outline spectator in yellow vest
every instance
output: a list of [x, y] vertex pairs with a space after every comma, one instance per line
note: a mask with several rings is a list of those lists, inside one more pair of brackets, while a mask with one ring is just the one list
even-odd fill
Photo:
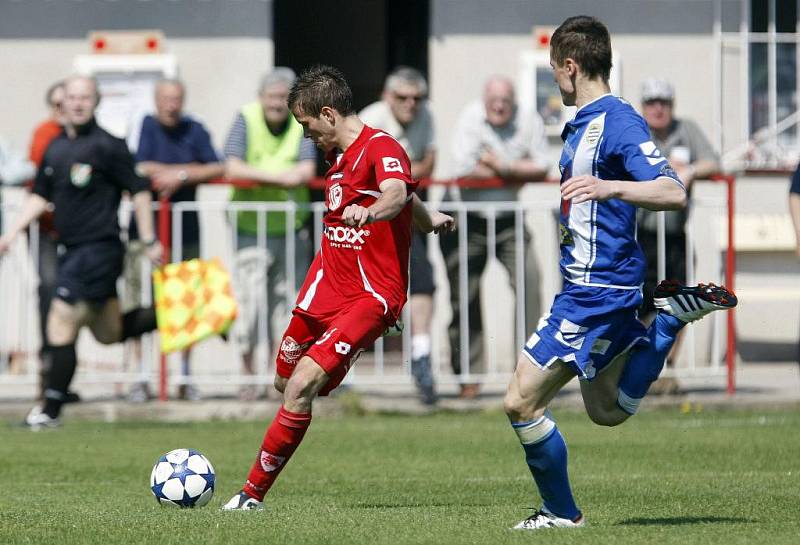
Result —
[[[277, 67], [263, 77], [258, 94], [258, 100], [243, 106], [236, 117], [225, 144], [225, 172], [228, 179], [249, 180], [258, 184], [251, 188], [235, 188], [231, 199], [235, 202], [293, 202], [299, 205], [294, 218], [283, 212], [260, 212], [241, 210], [235, 216], [236, 237], [238, 253], [235, 277], [235, 291], [240, 304], [240, 313], [234, 328], [234, 336], [242, 351], [245, 374], [255, 375], [254, 352], [259, 340], [266, 337], [269, 350], [289, 319], [289, 305], [310, 264], [312, 242], [308, 226], [310, 193], [307, 184], [315, 173], [316, 153], [313, 143], [303, 136], [303, 129], [288, 110], [287, 101], [289, 90], [295, 79], [295, 73], [287, 67]], [[241, 391], [241, 398], [256, 398], [255, 385], [246, 385]], [[288, 255], [292, 248], [287, 239], [287, 230], [294, 230], [293, 256]]]

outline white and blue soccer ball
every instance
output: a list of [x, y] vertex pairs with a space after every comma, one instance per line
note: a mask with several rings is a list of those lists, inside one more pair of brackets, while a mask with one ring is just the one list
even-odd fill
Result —
[[215, 484], [215, 473], [213, 467], [208, 459], [198, 451], [190, 449], [175, 449], [161, 456], [152, 469], [150, 480], [151, 490], [159, 504], [188, 508], [201, 507], [207, 504], [213, 496]]

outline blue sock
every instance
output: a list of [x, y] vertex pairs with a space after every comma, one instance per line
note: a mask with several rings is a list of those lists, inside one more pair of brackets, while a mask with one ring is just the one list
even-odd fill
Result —
[[557, 516], [572, 520], [576, 519], [582, 514], [575, 503], [569, 484], [567, 468], [567, 446], [554, 421], [547, 414], [531, 422], [511, 423], [518, 436], [526, 455], [526, 461], [532, 474], [546, 509]]
[[637, 411], [640, 403], [653, 381], [657, 379], [663, 368], [666, 359], [679, 331], [687, 324], [681, 320], [665, 312], [659, 312], [648, 330], [649, 345], [632, 353], [619, 381], [618, 392], [618, 405], [626, 412], [632, 415]]

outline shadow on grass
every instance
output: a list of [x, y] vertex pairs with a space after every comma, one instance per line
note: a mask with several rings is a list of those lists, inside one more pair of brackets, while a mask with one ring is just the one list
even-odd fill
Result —
[[404, 509], [409, 508], [428, 508], [451, 507], [455, 506], [488, 508], [503, 505], [500, 503], [469, 502], [458, 501], [460, 502], [420, 502], [410, 501], [408, 502], [400, 502], [392, 503], [388, 502], [382, 503], [357, 503], [349, 505], [350, 508], [370, 510]]
[[618, 525], [646, 526], [653, 525], [673, 525], [677, 526], [681, 525], [700, 524], [729, 523], [753, 523], [758, 521], [750, 519], [735, 517], [698, 516], [700, 517], [670, 517], [648, 518], [639, 518], [629, 519], [619, 522]]

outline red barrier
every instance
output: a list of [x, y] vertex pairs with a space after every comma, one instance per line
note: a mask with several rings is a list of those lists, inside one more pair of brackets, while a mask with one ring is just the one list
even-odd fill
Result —
[[[714, 175], [711, 179], [716, 182], [725, 183], [727, 187], [727, 220], [727, 240], [725, 286], [732, 291], [735, 291], [736, 253], [734, 229], [735, 211], [735, 177], [731, 175]], [[727, 385], [726, 391], [730, 396], [736, 392], [735, 366], [737, 347], [735, 321], [735, 308], [726, 312], [727, 324], [727, 346], [726, 351]]]
[[[159, 201], [157, 233], [163, 249], [163, 263], [170, 263], [171, 241], [171, 208], [169, 199], [165, 197], [161, 197]], [[166, 362], [167, 358], [165, 353], [161, 352], [160, 357], [159, 384], [159, 401], [167, 401], [168, 397], [168, 370]]]
[[[454, 186], [466, 188], [482, 188], [484, 189], [505, 187], [508, 184], [500, 178], [490, 178], [486, 179], [470, 178], [463, 178], [442, 180], [429, 178], [424, 178], [419, 180], [419, 188], [427, 188], [433, 186]], [[251, 180], [241, 179], [218, 178], [207, 182], [213, 184], [229, 185], [239, 188], [252, 188], [257, 187], [262, 184]], [[316, 190], [324, 190], [325, 186], [325, 179], [321, 177], [315, 177], [310, 180], [308, 184], [309, 188]], [[558, 183], [559, 179], [546, 179], [548, 180], [532, 182], [530, 183]], [[521, 185], [527, 182], [518, 182], [513, 185]]]

